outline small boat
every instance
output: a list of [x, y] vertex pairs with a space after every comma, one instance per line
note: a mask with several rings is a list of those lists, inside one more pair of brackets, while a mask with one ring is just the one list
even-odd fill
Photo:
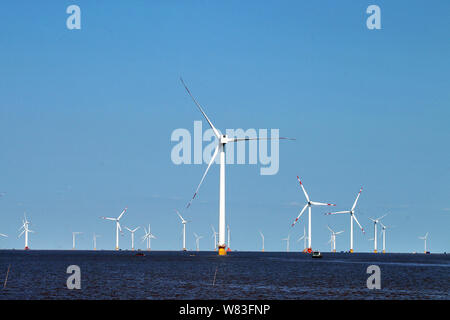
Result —
[[322, 258], [322, 256], [320, 252], [321, 251], [313, 251], [312, 254], [312, 258]]
[[134, 255], [137, 256], [144, 256], [146, 255], [142, 252], [138, 252]]

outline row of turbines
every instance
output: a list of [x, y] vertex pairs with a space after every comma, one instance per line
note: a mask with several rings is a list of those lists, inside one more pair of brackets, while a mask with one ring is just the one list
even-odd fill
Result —
[[[270, 138], [263, 138], [257, 137], [253, 138], [245, 137], [241, 138], [235, 137], [229, 137], [218, 130], [213, 124], [204, 111], [202, 107], [194, 97], [181, 77], [180, 79], [181, 83], [211, 128], [218, 142], [210, 161], [195, 191], [193, 196], [186, 206], [186, 210], [190, 207], [193, 201], [196, 197], [203, 182], [211, 166], [215, 161], [216, 157], [219, 156], [220, 169], [219, 180], [219, 210], [218, 233], [214, 231], [215, 243], [217, 243], [217, 250], [219, 255], [225, 255], [230, 250], [229, 243], [227, 249], [226, 238], [225, 199], [225, 160], [226, 146], [228, 143], [253, 140], [296, 140], [284, 137]], [[308, 234], [304, 233], [304, 240], [309, 242], [305, 252], [312, 253], [311, 210], [312, 206], [336, 206], [333, 204], [311, 201], [299, 177], [297, 178], [306, 198], [307, 202], [295, 220], [292, 224], [293, 227], [308, 208]], [[350, 218], [350, 248], [349, 252], [353, 252], [353, 224], [355, 221], [364, 234], [365, 232], [355, 215], [355, 209], [362, 190], [361, 188], [351, 209], [346, 211], [341, 211], [328, 213], [328, 215], [349, 214]], [[121, 228], [119, 221], [127, 209], [125, 209], [118, 218], [111, 218], [103, 217], [104, 219], [116, 222], [116, 251], [119, 247], [119, 232]], [[179, 212], [177, 212], [182, 220], [183, 226], [183, 250], [186, 250], [185, 238], [186, 220], [184, 220]], [[28, 232], [33, 232], [28, 230], [28, 224], [24, 223], [23, 227], [25, 234], [26, 250], [28, 247]], [[335, 236], [337, 235], [333, 232], [330, 241], [335, 248]], [[146, 231], [147, 241], [152, 238]], [[377, 251], [376, 244], [376, 232], [375, 235], [375, 252]], [[426, 250], [426, 238], [428, 234], [424, 237], [425, 243], [425, 252]], [[196, 243], [198, 243], [200, 238], [196, 235]], [[287, 246], [289, 246], [289, 237], [283, 240], [287, 240]], [[377, 222], [375, 222], [375, 230]], [[386, 233], [383, 233], [384, 238]], [[263, 240], [264, 244], [264, 238], [262, 234]]]

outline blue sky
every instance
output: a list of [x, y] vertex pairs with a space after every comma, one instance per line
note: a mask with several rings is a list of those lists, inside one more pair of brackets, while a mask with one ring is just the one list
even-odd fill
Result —
[[[355, 228], [355, 251], [372, 250], [373, 226], [368, 218], [390, 213], [384, 223], [394, 227], [388, 234], [388, 250], [399, 252], [421, 251], [424, 243], [416, 237], [429, 232], [429, 246], [432, 251], [450, 251], [450, 189], [448, 185], [450, 178], [450, 104], [449, 1], [341, 1], [245, 1], [44, 1], [37, 3], [26, 1], [7, 1], [0, 4], [0, 192], [7, 192], [0, 199], [0, 232], [11, 236], [0, 240], [0, 248], [23, 248], [23, 240], [17, 237], [24, 210], [32, 222], [31, 247], [37, 249], [67, 249], [71, 247], [71, 231], [85, 232], [77, 241], [79, 249], [92, 248], [92, 232], [99, 233], [98, 248], [114, 248], [114, 225], [99, 216], [118, 216], [125, 206], [129, 208], [121, 224], [131, 227], [150, 223], [157, 239], [151, 242], [154, 249], [173, 250], [181, 248], [181, 225], [173, 209], [182, 210], [194, 191], [207, 165], [176, 165], [170, 160], [172, 131], [179, 128], [193, 129], [193, 122], [202, 118], [178, 80], [182, 76], [218, 128], [280, 128], [280, 135], [298, 139], [280, 143], [280, 170], [276, 176], [260, 176], [260, 165], [231, 165], [227, 167], [227, 218], [232, 230], [232, 250], [260, 250], [259, 229], [266, 235], [266, 250], [285, 250], [285, 243], [280, 240], [289, 234], [296, 239], [303, 233], [304, 219], [294, 227], [289, 227], [305, 200], [295, 177], [299, 175], [313, 200], [337, 203], [337, 211], [350, 208], [360, 187], [364, 187], [356, 214], [367, 231], [366, 237]], [[191, 208], [183, 212], [192, 222], [188, 227], [188, 248], [194, 248], [193, 231], [206, 237], [200, 241], [203, 249], [212, 247], [210, 225], [218, 222], [218, 168], [214, 165]], [[327, 251], [329, 235], [326, 225], [345, 232], [337, 238], [337, 250], [347, 250], [349, 245], [349, 222], [347, 217], [325, 217], [326, 209], [313, 210], [313, 248]], [[80, 5], [82, 13], [82, 30], [66, 29], [66, 7], [72, 4]], [[371, 4], [380, 5], [382, 30], [367, 30], [365, 9]], [[130, 236], [128, 232], [120, 239], [122, 248], [130, 247]], [[291, 242], [291, 249], [300, 249], [303, 243]]]

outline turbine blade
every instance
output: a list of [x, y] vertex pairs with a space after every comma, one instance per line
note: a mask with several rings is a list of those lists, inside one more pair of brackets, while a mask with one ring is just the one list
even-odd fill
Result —
[[301, 187], [303, 191], [308, 202], [310, 201], [309, 197], [299, 177], [300, 176], [297, 176], [297, 180], [298, 180]]
[[328, 225], [327, 227], [333, 234], [334, 232]]
[[249, 141], [250, 140], [297, 140], [294, 138], [283, 137], [275, 138], [258, 138], [260, 137], [254, 138], [246, 137], [244, 138], [233, 138], [229, 139], [229, 142]]
[[334, 204], [324, 203], [316, 202], [311, 201], [311, 204], [317, 206], [337, 206]]
[[363, 228], [360, 224], [355, 215], [354, 214], [352, 215], [354, 219], [357, 223], [358, 225], [361, 229], [364, 234], [365, 232]]
[[220, 135], [218, 131], [213, 125], [211, 121], [209, 119], [206, 114], [203, 110], [201, 106], [193, 96], [188, 88], [184, 82], [182, 78], [180, 78], [181, 81], [186, 90], [194, 102], [209, 124], [210, 126], [217, 138], [220, 138]]
[[349, 211], [339, 211], [337, 212], [325, 213], [325, 215], [329, 215], [342, 214], [347, 214], [352, 212]]
[[116, 221], [116, 218], [103, 217], [99, 217], [106, 220]]
[[177, 214], [180, 218], [183, 223], [185, 221], [181, 215], [178, 211], [178, 210], [175, 209], [175, 210]]
[[215, 159], [218, 154], [219, 148], [219, 144], [216, 148], [214, 153], [206, 170], [203, 175], [201, 180], [192, 198], [188, 203], [186, 207], [187, 208], [189, 208], [192, 202], [196, 196], [200, 187], [202, 184], [211, 166]]
[[19, 234], [18, 238], [19, 238], [23, 235], [21, 234], [24, 234], [25, 230], [24, 230]]
[[120, 220], [123, 215], [124, 215], [127, 210], [127, 206], [122, 212], [117, 219], [118, 220]]
[[293, 227], [297, 222], [301, 216], [305, 211], [308, 206], [308, 204], [306, 204], [303, 208], [298, 216], [292, 224], [291, 226]]
[[362, 191], [363, 187], [362, 189], [362, 186], [358, 194], [352, 207], [351, 211], [354, 211], [355, 208], [358, 200]]

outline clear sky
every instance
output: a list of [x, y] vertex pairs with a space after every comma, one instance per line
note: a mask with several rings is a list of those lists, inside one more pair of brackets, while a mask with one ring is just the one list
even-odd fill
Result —
[[[260, 250], [259, 229], [266, 235], [266, 250], [285, 250], [283, 239], [291, 232], [291, 250], [303, 248], [296, 240], [303, 232], [306, 214], [294, 228], [289, 227], [306, 200], [295, 178], [299, 174], [312, 200], [337, 203], [336, 210], [349, 210], [360, 187], [364, 187], [356, 213], [367, 232], [365, 236], [355, 228], [355, 252], [372, 250], [373, 225], [368, 218], [390, 213], [383, 222], [392, 228], [387, 235], [388, 250], [399, 252], [423, 251], [423, 242], [417, 238], [429, 232], [429, 248], [433, 251], [450, 251], [450, 125], [450, 79], [450, 1], [94, 1], [2, 1], [0, 8], [0, 192], [6, 192], [0, 199], [0, 232], [10, 236], [0, 239], [0, 248], [23, 248], [23, 238], [17, 240], [24, 210], [32, 222], [30, 244], [33, 249], [71, 249], [72, 231], [85, 232], [77, 239], [79, 249], [91, 249], [93, 232], [99, 233], [98, 248], [114, 248], [114, 223], [98, 218], [118, 216], [125, 206], [129, 208], [122, 220], [123, 226], [136, 227], [150, 223], [157, 239], [152, 242], [152, 249], [173, 250], [181, 248], [181, 225], [173, 209], [180, 210], [191, 222], [188, 226], [188, 248], [194, 248], [193, 231], [206, 237], [199, 243], [202, 249], [212, 248], [210, 224], [218, 225], [218, 165], [213, 166], [191, 208], [184, 210], [207, 165], [174, 165], [170, 158], [172, 148], [171, 133], [179, 127], [192, 131], [194, 120], [203, 120], [178, 79], [181, 75], [218, 128], [280, 128], [280, 135], [298, 139], [280, 142], [280, 169], [277, 175], [261, 176], [260, 165], [231, 165], [227, 167], [227, 218], [232, 230], [232, 250]], [[349, 217], [324, 215], [326, 208], [313, 208], [313, 249], [329, 249], [327, 224], [345, 233], [337, 237], [337, 250], [349, 249]], [[73, 3], [81, 6], [81, 30], [66, 29], [67, 7]], [[372, 4], [380, 5], [382, 30], [368, 30], [366, 8]], [[128, 231], [120, 239], [122, 249], [131, 245]]]

